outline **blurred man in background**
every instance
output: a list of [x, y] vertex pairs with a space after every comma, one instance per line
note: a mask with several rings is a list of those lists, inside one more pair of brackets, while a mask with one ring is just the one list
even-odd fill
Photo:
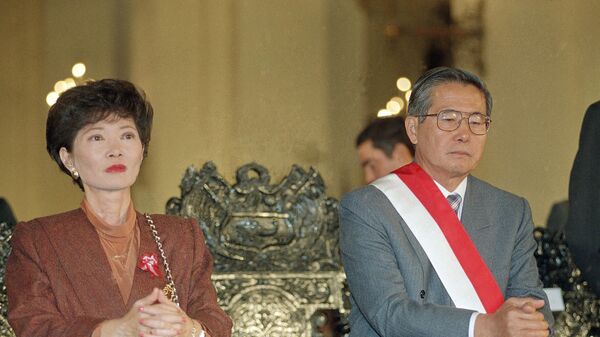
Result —
[[356, 147], [359, 160], [363, 170], [365, 183], [369, 183], [391, 172], [396, 169], [409, 163], [413, 160], [414, 153], [414, 149], [406, 133], [405, 126], [405, 120], [401, 117], [393, 117], [389, 118], [379, 118], [369, 124], [358, 136], [356, 140]]

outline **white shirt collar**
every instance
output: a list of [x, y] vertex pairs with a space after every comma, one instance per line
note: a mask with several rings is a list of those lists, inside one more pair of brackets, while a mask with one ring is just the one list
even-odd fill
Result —
[[434, 180], [435, 184], [445, 197], [446, 197], [451, 194], [459, 194], [461, 198], [461, 202], [457, 213], [459, 218], [461, 218], [464, 203], [467, 184], [467, 177], [465, 177], [459, 184], [454, 191], [449, 191], [436, 181]]

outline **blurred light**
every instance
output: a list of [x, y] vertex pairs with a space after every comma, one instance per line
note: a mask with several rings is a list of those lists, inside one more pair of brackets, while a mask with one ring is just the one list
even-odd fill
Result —
[[404, 92], [408, 91], [411, 87], [411, 83], [409, 79], [405, 77], [402, 77], [398, 79], [396, 84], [399, 90], [403, 92]]
[[377, 117], [388, 117], [393, 115], [394, 114], [390, 111], [386, 109], [382, 109], [378, 111]]
[[395, 101], [399, 103], [399, 104], [403, 104], [404, 103], [402, 98], [397, 96], [394, 97], [393, 98], [392, 96], [391, 101]]
[[389, 100], [386, 105], [386, 109], [395, 114], [399, 113], [402, 107], [400, 103], [394, 100]]
[[54, 105], [57, 100], [59, 96], [59, 95], [57, 92], [53, 91], [49, 93], [48, 93], [46, 97], [46, 103], [50, 106]]
[[63, 81], [66, 83], [67, 90], [76, 86], [77, 85], [74, 79], [69, 77]]
[[411, 94], [412, 94], [412, 90], [408, 90], [405, 94], [406, 102], [409, 102]]
[[400, 97], [396, 97], [398, 96], [394, 97], [389, 101], [393, 101], [399, 105], [398, 113], [404, 108], [406, 104], [405, 104], [404, 100]]
[[385, 27], [384, 31], [384, 35], [389, 38], [394, 38], [399, 36], [401, 32], [400, 27], [396, 24], [387, 24]]
[[86, 72], [86, 68], [85, 64], [81, 63], [76, 63], [72, 68], [72, 73], [74, 77], [78, 78], [82, 77], [85, 73]]
[[54, 91], [58, 94], [59, 94], [67, 90], [68, 89], [67, 84], [66, 82], [61, 80], [62, 81], [57, 81], [54, 86]]

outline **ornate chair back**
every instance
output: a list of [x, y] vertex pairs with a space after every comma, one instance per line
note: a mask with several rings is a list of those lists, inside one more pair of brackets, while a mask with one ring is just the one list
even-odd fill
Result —
[[593, 337], [600, 336], [600, 299], [589, 288], [588, 284], [582, 277], [580, 269], [575, 265], [565, 238], [563, 231], [556, 232], [537, 227], [534, 231], [534, 235], [537, 245], [535, 255], [541, 279], [544, 286], [549, 288], [558, 287], [562, 289], [565, 310], [555, 314], [554, 332], [556, 337]]
[[236, 183], [231, 185], [220, 175], [212, 162], [207, 162], [199, 171], [189, 166], [181, 182], [181, 197], [169, 199], [166, 213], [197, 219], [214, 259], [213, 281], [217, 291], [219, 303], [235, 322], [233, 336], [273, 337], [278, 336], [338, 336], [343, 334], [344, 324], [332, 323], [331, 317], [342, 317], [342, 323], [348, 308], [347, 291], [339, 254], [337, 200], [325, 196], [325, 186], [318, 172], [312, 168], [307, 171], [294, 165], [288, 175], [277, 184], [271, 184], [269, 172], [262, 166], [252, 162], [237, 169]]

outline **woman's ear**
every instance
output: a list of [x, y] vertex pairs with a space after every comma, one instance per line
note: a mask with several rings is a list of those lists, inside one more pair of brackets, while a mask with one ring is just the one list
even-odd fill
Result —
[[71, 155], [65, 147], [61, 147], [59, 151], [59, 155], [62, 162], [65, 167], [71, 172], [74, 168], [73, 161]]
[[407, 134], [412, 144], [417, 144], [417, 137], [419, 124], [418, 117], [414, 116], [407, 116], [405, 122], [405, 126]]

